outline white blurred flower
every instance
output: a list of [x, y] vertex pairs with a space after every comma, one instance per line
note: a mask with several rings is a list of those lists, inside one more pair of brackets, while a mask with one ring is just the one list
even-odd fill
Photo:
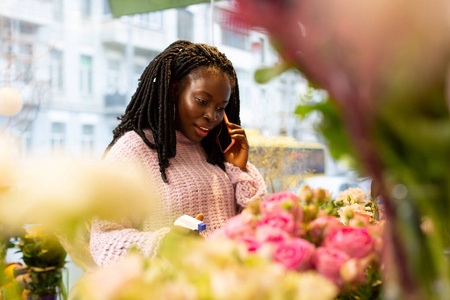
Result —
[[[366, 203], [367, 201], [367, 195], [362, 189], [358, 188], [350, 188], [346, 190], [341, 192], [336, 198], [335, 202], [342, 200], [345, 206], [346, 205], [350, 205], [356, 203]], [[348, 197], [350, 197], [350, 202], [348, 201]]]
[[130, 217], [137, 218], [149, 212], [153, 206], [154, 193], [144, 181], [145, 177], [139, 169], [128, 167], [115, 168], [100, 164], [93, 164], [87, 165], [75, 163], [71, 161], [50, 160], [48, 161], [35, 162], [22, 166], [18, 174], [19, 192], [10, 197], [9, 201], [0, 201], [0, 219], [6, 223], [21, 226], [27, 223], [41, 224], [65, 233], [72, 233], [76, 230], [78, 225], [83, 224], [94, 216], [98, 216], [105, 219], [117, 219]]
[[348, 225], [350, 220], [355, 216], [356, 212], [361, 213], [366, 213], [365, 208], [365, 207], [359, 204], [354, 204], [350, 205], [341, 207], [338, 211], [339, 217], [340, 215], [340, 220], [344, 225]]
[[329, 280], [316, 272], [311, 271], [300, 274], [300, 278], [297, 284], [297, 293], [295, 299], [310, 300], [328, 300], [335, 299], [339, 292], [337, 287]]
[[131, 282], [142, 277], [144, 269], [144, 259], [140, 254], [132, 253], [115, 263], [110, 265], [107, 267], [99, 269], [94, 272], [88, 273], [81, 279], [82, 286], [81, 288], [83, 295], [86, 299], [99, 300], [108, 300], [115, 299], [115, 296]]

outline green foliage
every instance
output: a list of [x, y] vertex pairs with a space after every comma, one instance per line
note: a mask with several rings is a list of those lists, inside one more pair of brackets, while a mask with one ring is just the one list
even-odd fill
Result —
[[[423, 293], [441, 299], [439, 294], [443, 295], [450, 291], [449, 277], [450, 267], [442, 253], [450, 247], [450, 169], [450, 125], [449, 110], [443, 81], [437, 81], [429, 85], [415, 85], [405, 80], [398, 80], [377, 104], [375, 109], [367, 117], [372, 118], [370, 136], [365, 137], [371, 142], [372, 152], [379, 164], [377, 167], [383, 170], [383, 184], [391, 197], [393, 207], [397, 214], [396, 226], [402, 235], [398, 237], [399, 243], [405, 245], [405, 256], [408, 263], [406, 271], [415, 281], [419, 281]], [[296, 113], [302, 118], [315, 111], [321, 112], [323, 118], [318, 128], [328, 142], [332, 156], [337, 159], [353, 157], [354, 166], [360, 167], [364, 165], [348, 137], [353, 128], [344, 128], [343, 113], [337, 107], [333, 99], [329, 98], [325, 101], [317, 103], [309, 102], [296, 108]], [[424, 232], [421, 227], [424, 217], [431, 219], [434, 232]], [[436, 280], [444, 279], [441, 290], [434, 289]], [[403, 195], [395, 192], [399, 188], [404, 190]], [[374, 213], [378, 214], [376, 203], [373, 204]]]
[[25, 289], [29, 291], [31, 295], [40, 296], [52, 295], [58, 292], [64, 293], [62, 282], [62, 269], [66, 262], [67, 253], [61, 245], [56, 237], [52, 234], [43, 230], [42, 227], [32, 226], [22, 233], [15, 241], [16, 246], [19, 250], [17, 252], [22, 254], [22, 258], [28, 269], [25, 282]]
[[257, 83], [259, 83], [263, 84], [268, 82], [274, 78], [280, 75], [286, 71], [293, 68], [293, 66], [294, 65], [283, 62], [270, 67], [264, 67], [259, 69], [255, 71], [254, 78]]
[[[323, 136], [327, 142], [331, 156], [337, 160], [346, 159], [352, 167], [357, 166], [354, 160], [355, 154], [355, 150], [350, 143], [348, 135], [343, 125], [342, 117], [337, 106], [330, 97], [320, 102], [313, 102], [310, 96], [307, 95], [303, 103], [296, 107], [295, 113], [301, 118], [304, 118], [314, 112], [319, 112], [321, 115], [321, 122], [317, 125], [317, 129]], [[313, 90], [313, 88], [309, 86], [309, 91]]]
[[378, 268], [374, 268], [373, 266], [369, 266], [366, 270], [365, 274], [366, 276], [366, 280], [364, 284], [357, 285], [357, 288], [354, 290], [350, 290], [347, 292], [339, 294], [336, 300], [375, 300], [382, 299], [382, 289], [381, 274]]

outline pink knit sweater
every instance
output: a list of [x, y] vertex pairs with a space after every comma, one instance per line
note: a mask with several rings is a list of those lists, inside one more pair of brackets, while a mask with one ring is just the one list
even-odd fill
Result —
[[[243, 208], [248, 202], [257, 198], [262, 199], [266, 193], [266, 187], [263, 179], [257, 170], [252, 164], [248, 163], [246, 173], [231, 164], [225, 163], [226, 173], [217, 166], [207, 163], [205, 152], [199, 143], [192, 142], [176, 130], [177, 146], [177, 152], [175, 157], [170, 159], [170, 165], [166, 170], [169, 185], [163, 182], [160, 174], [158, 160], [156, 151], [149, 148], [134, 131], [130, 131], [120, 138], [110, 150], [105, 159], [106, 163], [117, 164], [138, 162], [148, 176], [148, 182], [157, 190], [160, 201], [160, 211], [143, 221], [139, 231], [131, 221], [125, 221], [118, 223], [97, 219], [92, 222], [90, 245], [92, 255], [97, 265], [103, 266], [119, 259], [130, 247], [135, 246], [147, 257], [155, 257], [161, 240], [171, 229], [175, 220], [182, 215], [195, 216], [200, 213], [204, 213], [204, 222], [208, 225], [204, 236], [208, 236], [214, 231], [222, 226], [227, 219], [235, 215], [236, 203]], [[148, 140], [153, 140], [150, 131], [145, 131]]]

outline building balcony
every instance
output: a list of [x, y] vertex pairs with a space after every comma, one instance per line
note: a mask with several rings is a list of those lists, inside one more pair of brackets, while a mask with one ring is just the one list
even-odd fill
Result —
[[101, 37], [104, 45], [124, 51], [126, 45], [133, 45], [135, 49], [144, 51], [159, 52], [166, 47], [167, 47], [166, 36], [163, 30], [159, 30], [127, 23], [122, 20], [108, 20], [103, 23], [101, 27], [102, 28]]
[[51, 23], [54, 17], [53, 2], [52, 0], [23, 0], [19, 1], [15, 0], [4, 0], [0, 2], [0, 16], [12, 19], [20, 20], [22, 21], [39, 25], [45, 25]]

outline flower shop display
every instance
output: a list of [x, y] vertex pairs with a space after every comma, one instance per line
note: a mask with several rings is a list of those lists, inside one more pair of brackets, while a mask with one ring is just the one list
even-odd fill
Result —
[[364, 209], [366, 203], [358, 204], [356, 198], [348, 204], [332, 202], [326, 190], [305, 187], [298, 196], [290, 192], [282, 192], [273, 194], [265, 200], [252, 202], [243, 212], [228, 220], [223, 228], [207, 239], [174, 231], [164, 239], [157, 257], [153, 259], [146, 259], [137, 251], [131, 251], [128, 256], [114, 264], [87, 274], [80, 282], [74, 299], [231, 299], [379, 299], [381, 290], [380, 265], [381, 237], [384, 223], [372, 219], [359, 222], [357, 214], [345, 213], [346, 219], [355, 225], [344, 225], [339, 214], [341, 208], [359, 205]]
[[289, 192], [282, 192], [273, 194], [263, 201], [253, 203], [240, 214], [228, 220], [222, 229], [214, 234], [213, 239], [220, 238], [230, 239], [246, 246], [247, 251], [256, 255], [265, 257], [272, 261], [282, 265], [285, 269], [300, 272], [315, 271], [332, 281], [340, 291], [341, 296], [349, 294], [365, 299], [377, 299], [380, 295], [380, 288], [381, 280], [380, 271], [383, 222], [377, 221], [372, 218], [372, 214], [365, 209], [366, 203], [357, 203], [363, 199], [352, 198], [346, 193], [349, 204], [341, 200], [331, 201], [329, 194], [325, 189], [314, 189], [304, 186], [299, 196]]

